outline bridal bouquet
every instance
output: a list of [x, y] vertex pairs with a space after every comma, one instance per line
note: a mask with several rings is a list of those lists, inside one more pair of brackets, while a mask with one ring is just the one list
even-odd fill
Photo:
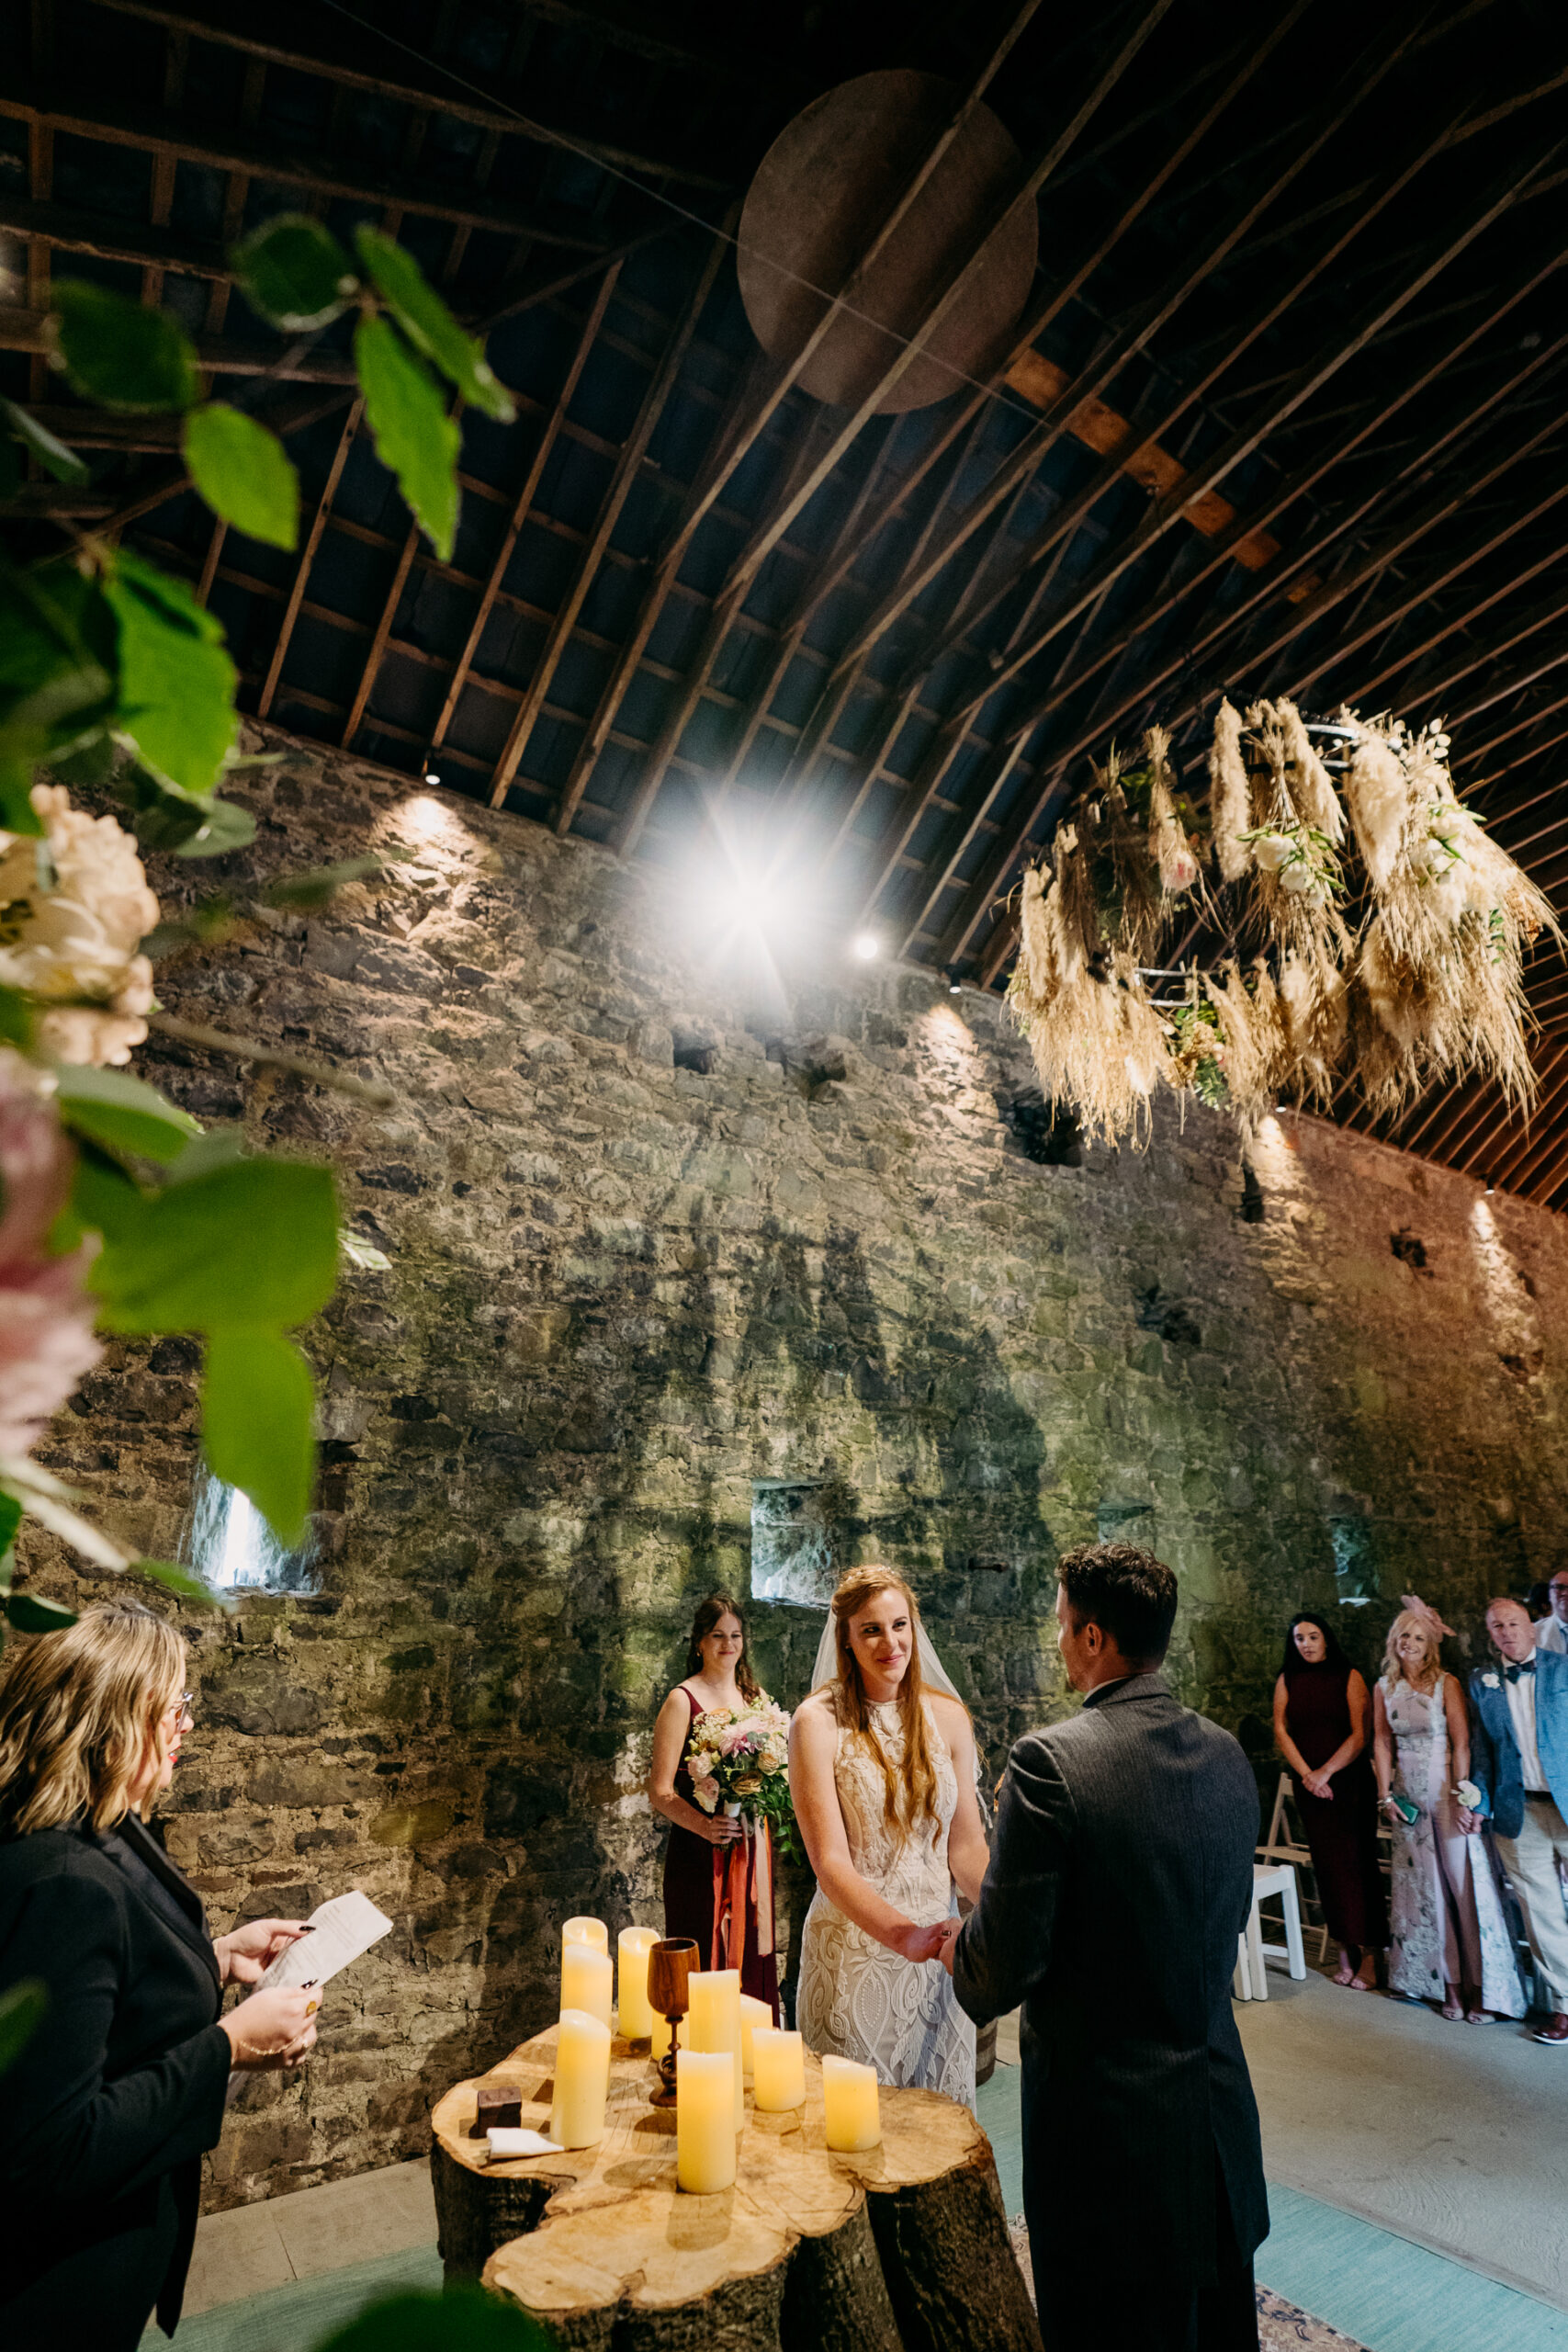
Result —
[[786, 1769], [790, 1716], [772, 1701], [762, 1701], [740, 1710], [716, 1709], [704, 1712], [694, 1721], [687, 1762], [695, 1803], [711, 1816], [722, 1805], [727, 1815], [770, 1822], [786, 1857], [795, 1847], [793, 1807]]

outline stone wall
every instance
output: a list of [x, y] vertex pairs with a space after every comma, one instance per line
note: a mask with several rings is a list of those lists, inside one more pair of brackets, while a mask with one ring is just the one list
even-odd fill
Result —
[[[891, 1558], [910, 1575], [995, 1766], [1021, 1728], [1066, 1706], [1050, 1623], [1058, 1549], [1111, 1532], [1148, 1544], [1180, 1572], [1175, 1682], [1262, 1758], [1283, 1621], [1300, 1604], [1337, 1608], [1369, 1664], [1400, 1591], [1419, 1589], [1472, 1641], [1485, 1595], [1544, 1572], [1558, 1545], [1565, 1483], [1557, 1451], [1568, 1232], [1557, 1219], [1311, 1121], [1269, 1122], [1247, 1170], [1222, 1118], [1161, 1111], [1149, 1149], [1045, 1165], [1028, 1057], [999, 1002], [907, 969], [852, 964], [840, 936], [798, 933], [795, 972], [731, 964], [671, 879], [313, 746], [255, 786], [259, 843], [220, 871], [160, 863], [164, 904], [220, 880], [243, 903], [258, 878], [373, 849], [398, 853], [397, 885], [356, 886], [309, 922], [260, 909], [239, 943], [163, 967], [170, 1008], [391, 1081], [393, 1112], [157, 1044], [139, 1066], [199, 1115], [335, 1161], [353, 1226], [390, 1257], [389, 1272], [352, 1272], [309, 1340], [325, 1392], [316, 1593], [248, 1596], [227, 1621], [188, 1615], [201, 1708], [171, 1803], [169, 1838], [220, 1925], [361, 1885], [396, 1918], [396, 1933], [332, 1992], [319, 2052], [299, 2084], [254, 2083], [212, 2161], [212, 2201], [228, 2204], [418, 2152], [431, 2098], [548, 2018], [563, 1916], [658, 1918], [659, 1833], [641, 1792], [653, 1713], [682, 1665], [689, 1609], [716, 1581], [747, 1594], [754, 1489], [789, 1591], [852, 1558]], [[194, 1350], [169, 1342], [118, 1349], [62, 1418], [44, 1455], [146, 1553], [169, 1554], [191, 1508]], [[764, 1679], [787, 1704], [802, 1694], [821, 1618], [781, 1600], [752, 1618]], [[54, 1547], [32, 1539], [26, 1565], [44, 1589], [82, 1589]]]

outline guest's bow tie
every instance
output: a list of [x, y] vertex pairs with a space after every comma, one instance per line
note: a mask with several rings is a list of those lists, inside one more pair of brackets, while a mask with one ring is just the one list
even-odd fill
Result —
[[1535, 1666], [1533, 1659], [1524, 1663], [1506, 1663], [1504, 1669], [1506, 1678], [1509, 1683], [1516, 1683], [1524, 1676], [1534, 1675]]

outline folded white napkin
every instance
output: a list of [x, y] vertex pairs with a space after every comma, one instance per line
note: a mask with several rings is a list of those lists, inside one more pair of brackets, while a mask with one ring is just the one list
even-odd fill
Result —
[[561, 2151], [560, 2146], [538, 2132], [527, 2128], [511, 2127], [491, 2127], [486, 2133], [491, 2159], [513, 2159]]

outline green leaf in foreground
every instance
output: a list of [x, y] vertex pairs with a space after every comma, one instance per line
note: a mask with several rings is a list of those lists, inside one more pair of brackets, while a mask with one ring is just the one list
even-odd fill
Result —
[[204, 812], [197, 828], [174, 845], [174, 854], [185, 858], [208, 857], [225, 854], [248, 845], [255, 838], [256, 821], [253, 813], [232, 802], [214, 799]]
[[174, 317], [89, 282], [69, 279], [55, 283], [51, 296], [57, 360], [76, 390], [107, 409], [130, 413], [180, 411], [191, 406], [199, 396], [196, 353]]
[[212, 789], [235, 731], [234, 695], [236, 677], [219, 623], [198, 605], [185, 587], [122, 547], [104, 590], [118, 623], [119, 692], [118, 724], [134, 738], [146, 764], [187, 792], [205, 794]]
[[324, 1306], [335, 1287], [338, 1254], [336, 1206], [332, 1177], [327, 1169], [288, 1160], [258, 1159], [233, 1161], [145, 1199], [134, 1216], [121, 1219], [90, 1270], [89, 1286], [103, 1302], [101, 1327], [123, 1333], [210, 1331], [243, 1324], [276, 1329], [304, 1324]]
[[297, 1346], [279, 1334], [264, 1329], [232, 1329], [215, 1331], [209, 1339], [202, 1394], [202, 1448], [213, 1474], [248, 1495], [285, 1548], [298, 1544], [303, 1532], [314, 1476], [313, 1387], [310, 1368]]
[[292, 551], [298, 544], [299, 480], [278, 437], [246, 413], [223, 402], [212, 401], [189, 413], [183, 430], [183, 453], [195, 487], [211, 510], [246, 537]]
[[201, 1131], [198, 1123], [152, 1088], [120, 1069], [69, 1065], [57, 1069], [57, 1098], [64, 1125], [112, 1152], [130, 1152], [165, 1164], [176, 1159]]
[[30, 1634], [42, 1634], [61, 1630], [77, 1623], [76, 1612], [62, 1605], [33, 1594], [10, 1592], [1, 1606], [7, 1621], [19, 1631]]
[[47, 1986], [39, 1979], [23, 1979], [0, 1995], [0, 2074], [4, 2074], [21, 2053], [41, 2021], [50, 2003]]
[[428, 284], [412, 254], [367, 222], [355, 228], [355, 244], [367, 272], [411, 344], [445, 374], [466, 401], [502, 424], [513, 423], [516, 413], [511, 396], [491, 371], [479, 344], [463, 331], [443, 300]]
[[316, 2352], [547, 2352], [551, 2340], [530, 2316], [479, 2289], [464, 2288], [434, 2293], [399, 2295], [369, 2305], [358, 2316], [316, 2346]]
[[89, 479], [89, 469], [85, 460], [39, 423], [27, 409], [6, 399], [0, 399], [0, 419], [12, 436], [28, 449], [58, 481], [75, 487], [85, 486]]
[[7, 986], [0, 986], [0, 1044], [17, 1046], [25, 1051], [29, 1049], [33, 1041], [34, 1024], [30, 1001], [23, 991]]
[[386, 319], [362, 317], [354, 334], [354, 357], [378, 454], [396, 478], [407, 503], [444, 563], [451, 559], [457, 525], [458, 494], [456, 471], [460, 435], [456, 421], [447, 414], [443, 393], [427, 368]]
[[211, 1588], [195, 1572], [180, 1564], [151, 1559], [136, 1559], [131, 1565], [135, 1572], [153, 1580], [184, 1600], [229, 1611], [233, 1606], [227, 1595]]
[[336, 238], [313, 217], [286, 212], [265, 222], [230, 252], [238, 286], [254, 310], [285, 333], [301, 333], [320, 328], [340, 314], [358, 288], [350, 256]]

